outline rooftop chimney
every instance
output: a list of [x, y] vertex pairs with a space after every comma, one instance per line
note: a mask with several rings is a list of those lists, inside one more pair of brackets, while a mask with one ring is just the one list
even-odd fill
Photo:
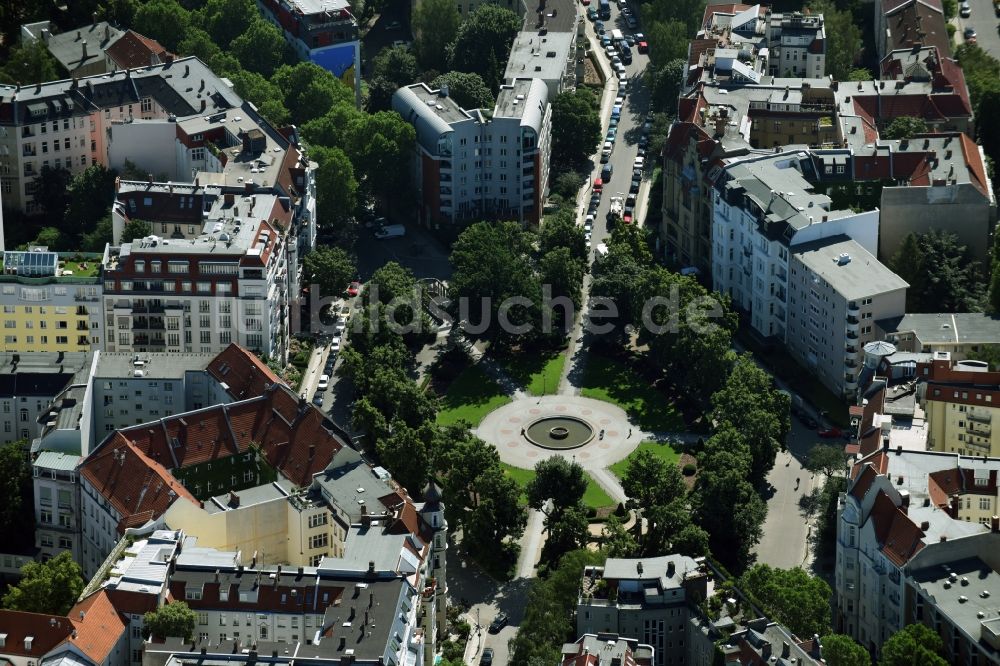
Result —
[[92, 26], [96, 27], [98, 20], [98, 15], [96, 11], [92, 13]]
[[1000, 532], [1000, 516], [993, 515], [990, 522], [992, 532]]
[[82, 59], [85, 60], [88, 58], [87, 40], [83, 40], [82, 45]]

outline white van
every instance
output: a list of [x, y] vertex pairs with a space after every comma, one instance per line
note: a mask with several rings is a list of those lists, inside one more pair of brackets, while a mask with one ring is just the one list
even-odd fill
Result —
[[644, 157], [636, 157], [633, 165], [633, 169], [638, 169], [640, 170], [644, 168]]

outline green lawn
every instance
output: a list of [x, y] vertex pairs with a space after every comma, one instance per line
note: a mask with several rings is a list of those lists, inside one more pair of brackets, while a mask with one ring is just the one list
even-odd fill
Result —
[[441, 401], [441, 409], [438, 414], [437, 421], [439, 425], [449, 425], [463, 420], [474, 426], [478, 425], [486, 414], [511, 401], [510, 397], [504, 394], [498, 385], [477, 366], [471, 366], [466, 369], [451, 383]]
[[[65, 261], [62, 269], [71, 271], [73, 277], [92, 277], [97, 275], [101, 259], [94, 260], [92, 259], [81, 262]], [[86, 268], [81, 267], [86, 265]]]
[[503, 367], [511, 378], [526, 389], [530, 393], [535, 396], [556, 394], [566, 360], [565, 353], [549, 355], [523, 353], [498, 359], [498, 363]]
[[644, 430], [655, 431], [679, 431], [684, 429], [683, 419], [673, 404], [662, 394], [657, 391], [640, 376], [622, 362], [591, 354], [586, 363], [584, 369], [582, 395], [617, 405], [626, 411]]
[[[591, 476], [587, 473], [588, 485], [583, 498], [584, 505], [596, 509], [612, 506], [615, 506], [615, 502]], [[528, 470], [501, 463], [507, 475], [514, 479], [522, 489], [534, 478], [535, 474], [534, 470]], [[522, 492], [521, 498], [523, 502], [527, 502], [526, 495]]]
[[643, 441], [629, 456], [613, 465], [609, 468], [619, 479], [623, 478], [630, 460], [641, 451], [649, 451], [669, 464], [676, 465], [680, 457], [680, 453], [674, 450], [672, 446], [668, 443], [663, 443], [652, 441]]

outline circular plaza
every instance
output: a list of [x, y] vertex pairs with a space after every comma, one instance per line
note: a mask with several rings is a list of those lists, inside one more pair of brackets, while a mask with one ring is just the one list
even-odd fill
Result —
[[477, 429], [478, 436], [497, 448], [501, 461], [519, 468], [532, 469], [538, 461], [554, 456], [570, 457], [586, 468], [604, 468], [626, 457], [639, 445], [641, 438], [637, 429], [634, 433], [626, 413], [617, 406], [599, 400], [577, 396], [550, 395], [516, 400], [500, 407], [485, 416]]

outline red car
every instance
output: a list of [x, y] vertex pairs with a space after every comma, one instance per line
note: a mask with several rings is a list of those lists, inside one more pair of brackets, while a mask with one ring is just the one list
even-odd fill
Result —
[[346, 290], [346, 292], [349, 296], [353, 297], [358, 295], [361, 287], [361, 283], [357, 281], [352, 281]]
[[603, 182], [601, 178], [596, 178], [594, 182], [593, 189], [594, 192], [602, 192], [603, 188]]
[[832, 427], [824, 430], [818, 430], [818, 435], [822, 438], [839, 438], [843, 436], [843, 431], [836, 427]]
[[631, 213], [625, 213], [623, 216], [623, 223], [627, 224], [631, 224], [633, 219]]
[[581, 0], [582, 5], [587, 6], [588, 6], [591, 4], [591, 0]]
[[640, 53], [647, 53], [648, 51], [648, 43], [645, 41], [641, 41], [637, 43], [637, 48], [639, 52]]

